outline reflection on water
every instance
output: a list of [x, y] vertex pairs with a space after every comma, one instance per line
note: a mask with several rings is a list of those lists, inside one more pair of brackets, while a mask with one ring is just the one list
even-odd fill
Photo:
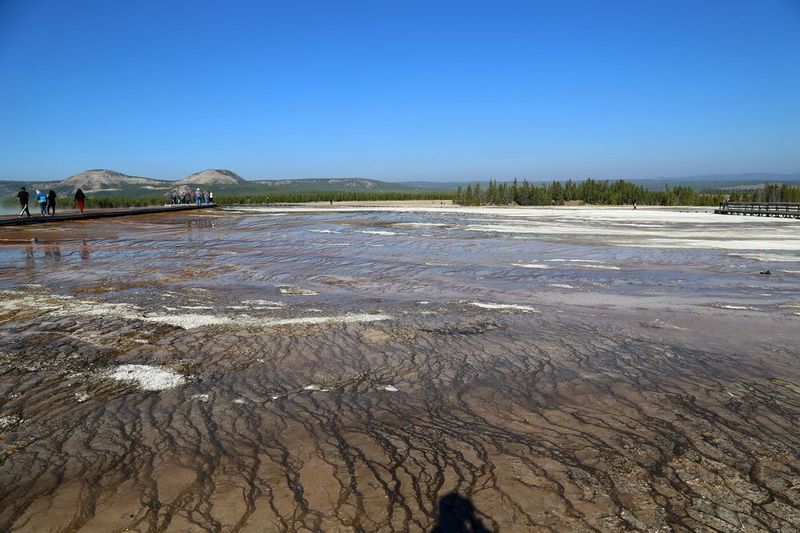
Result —
[[44, 256], [52, 261], [57, 262], [61, 260], [61, 254], [60, 247], [55, 243], [50, 243], [44, 247]]
[[[427, 213], [363, 211], [180, 214], [0, 231], [0, 530], [327, 530], [408, 531], [706, 529], [799, 529], [800, 442], [795, 430], [800, 414], [800, 375], [797, 352], [800, 288], [793, 221], [736, 221], [717, 227], [702, 214], [640, 215], [596, 212], [581, 220], [571, 211], [510, 218], [515, 211], [444, 210]], [[766, 248], [741, 248], [759, 240]]]
[[[129, 276], [141, 282], [159, 283], [167, 276], [172, 284], [226, 285], [237, 296], [272, 280], [350, 298], [385, 296], [409, 299], [429, 293], [444, 299], [469, 297], [474, 294], [516, 301], [527, 297], [530, 290], [574, 286], [573, 292], [663, 296], [681, 293], [692, 300], [752, 296], [771, 291], [797, 292], [796, 278], [791, 271], [800, 271], [799, 254], [792, 249], [800, 240], [795, 231], [781, 241], [776, 237], [792, 230], [792, 221], [775, 220], [767, 226], [759, 219], [750, 226], [739, 223], [732, 229], [713, 230], [697, 222], [699, 214], [688, 215], [689, 222], [662, 223], [663, 228], [645, 228], [648, 236], [626, 237], [633, 246], [619, 246], [618, 237], [587, 237], [585, 230], [572, 234], [553, 234], [553, 226], [565, 226], [566, 221], [537, 218], [515, 222], [541, 234], [520, 238], [520, 233], [474, 232], [474, 214], [436, 213], [332, 213], [280, 216], [178, 216], [76, 225], [70, 227], [5, 230], [6, 240], [16, 237], [20, 242], [38, 236], [42, 244], [36, 246], [39, 255], [67, 252], [60, 269], [42, 271], [31, 279], [16, 274], [13, 243], [0, 248], [0, 283], [36, 282], [40, 275], [68, 290], [89, 280], [99, 285], [113, 284], [115, 278]], [[724, 249], [725, 243], [747, 241], [782, 242], [790, 249], [782, 254]], [[783, 276], [754, 281], [751, 275], [772, 266], [768, 258], [781, 255], [795, 260], [779, 264]], [[690, 245], [716, 231], [719, 236], [715, 249]], [[76, 259], [87, 259], [91, 239], [94, 269], [77, 268]], [[649, 239], [674, 241], [671, 247], [663, 248], [639, 246]], [[494, 217], [484, 216], [482, 227], [494, 225]], [[616, 220], [611, 225], [630, 223]]]

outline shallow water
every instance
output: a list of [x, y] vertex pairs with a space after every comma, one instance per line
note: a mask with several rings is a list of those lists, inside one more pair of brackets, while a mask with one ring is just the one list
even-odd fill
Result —
[[9, 215], [13, 214], [15, 215], [19, 213], [20, 209], [19, 207], [10, 206], [8, 205], [4, 205], [0, 204], [0, 215]]
[[800, 374], [797, 349], [800, 320], [800, 234], [797, 221], [717, 216], [699, 211], [439, 208], [431, 209], [263, 210], [143, 217], [0, 229], [0, 529], [191, 530], [428, 530], [440, 520], [465, 520], [449, 493], [468, 501], [486, 528], [503, 530], [556, 529], [797, 529], [800, 525], [800, 465], [795, 427], [800, 420]]

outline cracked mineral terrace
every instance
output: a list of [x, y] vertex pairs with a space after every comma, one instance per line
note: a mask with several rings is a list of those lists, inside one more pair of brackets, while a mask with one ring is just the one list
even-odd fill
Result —
[[797, 221], [646, 209], [500, 209], [438, 208], [262, 209], [171, 214], [0, 230], [0, 531], [425, 531], [470, 516], [491, 531], [795, 531], [800, 529], [800, 238]]

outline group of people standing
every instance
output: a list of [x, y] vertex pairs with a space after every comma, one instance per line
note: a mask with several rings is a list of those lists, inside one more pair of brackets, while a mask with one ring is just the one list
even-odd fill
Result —
[[[51, 189], [46, 193], [35, 188], [35, 198], [40, 207], [41, 216], [55, 216], [57, 195], [55, 191]], [[19, 215], [21, 218], [26, 213], [28, 217], [32, 216], [29, 209], [30, 195], [23, 185], [17, 195], [21, 208]], [[74, 200], [81, 214], [84, 211], [86, 195], [79, 187], [74, 194]]]
[[175, 191], [170, 194], [170, 200], [172, 205], [189, 204], [192, 202], [192, 196], [196, 205], [209, 204], [213, 204], [213, 192], [207, 191], [202, 191], [198, 188], [192, 194], [191, 190], [185, 190], [181, 193], [180, 191]]

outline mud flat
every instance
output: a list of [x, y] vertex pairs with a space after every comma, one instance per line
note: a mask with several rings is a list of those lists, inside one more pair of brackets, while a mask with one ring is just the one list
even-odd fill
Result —
[[740, 218], [653, 210], [493, 210], [441, 207], [181, 212], [81, 225], [0, 228], [0, 531], [421, 531], [479, 522], [488, 530], [794, 531], [800, 529], [800, 238], [796, 220]]

